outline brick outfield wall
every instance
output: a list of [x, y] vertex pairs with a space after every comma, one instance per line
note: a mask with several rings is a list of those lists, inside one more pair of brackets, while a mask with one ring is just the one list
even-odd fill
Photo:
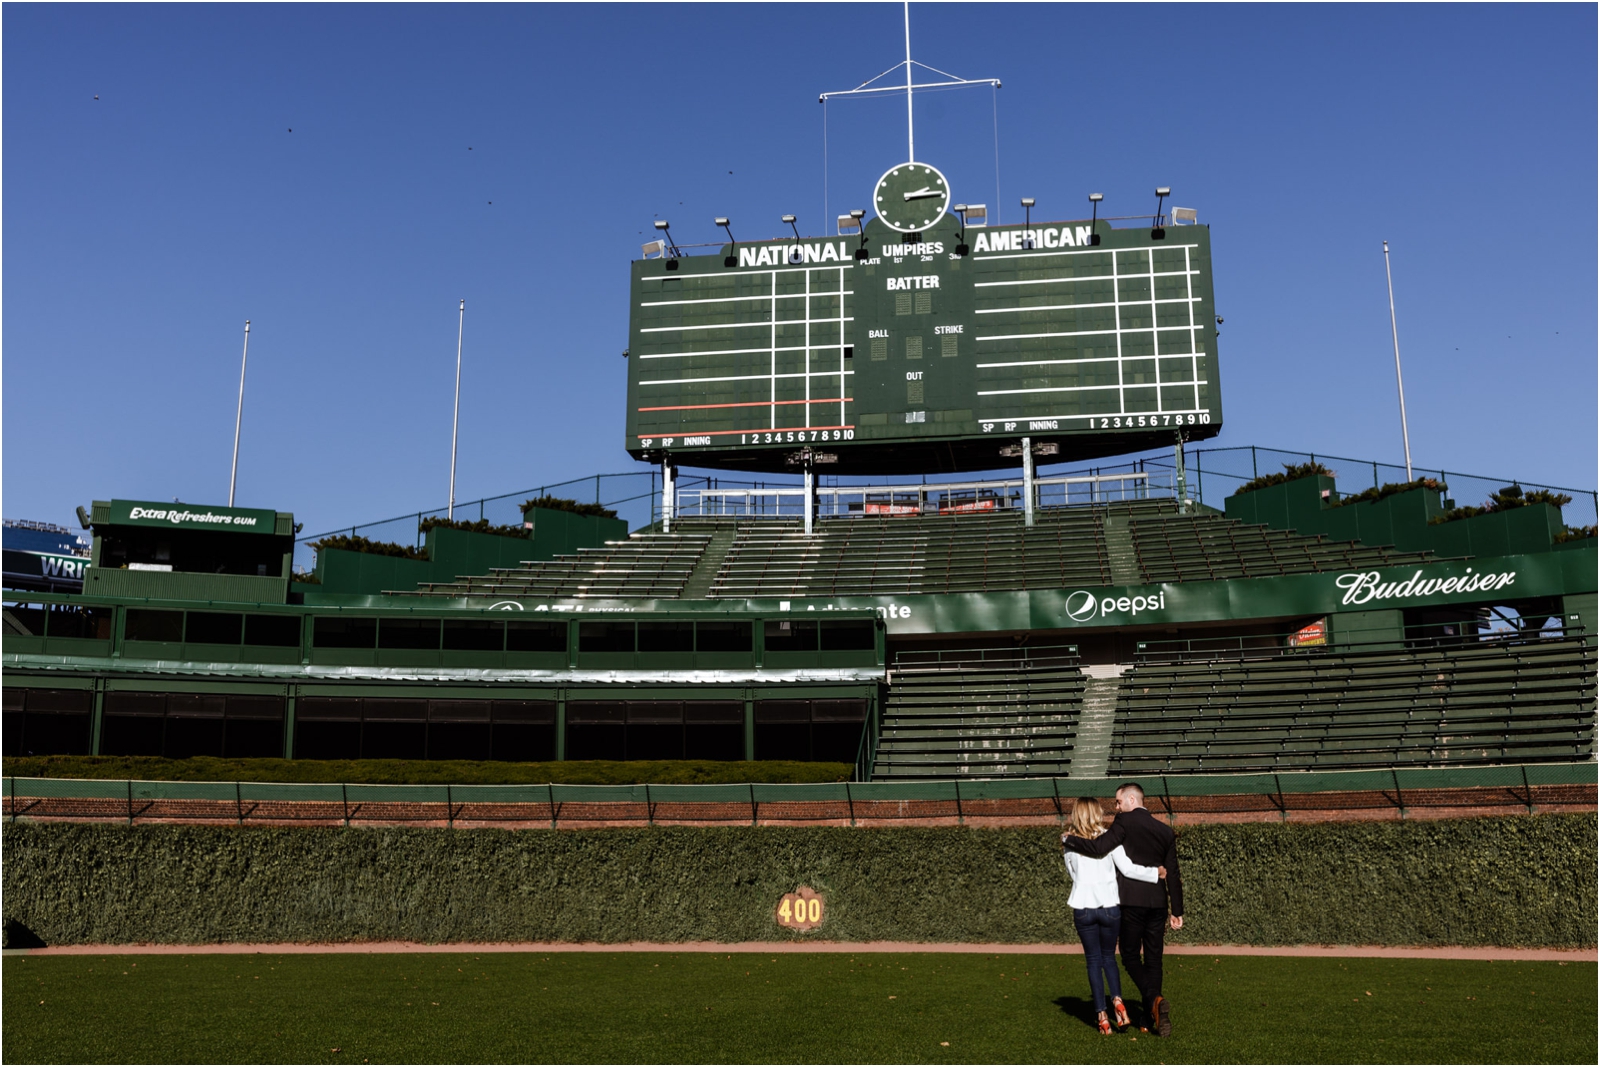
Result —
[[[1075, 944], [1056, 825], [1039, 826], [853, 828], [833, 826], [649, 827], [534, 833], [487, 829], [466, 833], [418, 827], [123, 825], [16, 822], [0, 836], [6, 929], [50, 944], [360, 942], [728, 942], [784, 940]], [[1187, 901], [1185, 928], [1171, 940], [1199, 944], [1589, 947], [1597, 942], [1597, 817], [1588, 813], [1454, 819], [1317, 823], [1180, 824], [1179, 851]], [[808, 885], [826, 901], [822, 924], [812, 935], [786, 931], [773, 918], [780, 898]]]
[[[12, 821], [332, 826], [348, 825], [526, 829], [570, 829], [659, 825], [992, 826], [1060, 825], [1071, 797], [983, 800], [712, 802], [663, 802], [529, 803], [261, 801], [250, 800], [40, 798], [24, 795], [4, 797], [3, 816]], [[1178, 826], [1210, 823], [1404, 821], [1520, 814], [1595, 812], [1598, 788], [1592, 783], [1580, 785], [1232, 795], [1201, 797], [1150, 797], [1148, 806], [1157, 817]], [[1108, 813], [1113, 801], [1101, 800]]]

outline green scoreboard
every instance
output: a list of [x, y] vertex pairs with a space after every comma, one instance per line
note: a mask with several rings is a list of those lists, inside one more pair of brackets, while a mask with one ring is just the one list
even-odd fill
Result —
[[638, 459], [747, 470], [793, 470], [806, 450], [839, 473], [904, 473], [993, 469], [1015, 463], [1019, 438], [1031, 438], [1035, 451], [1064, 461], [1119, 454], [1215, 435], [1222, 427], [1208, 228], [1198, 225], [1115, 230], [1103, 222], [1037, 222], [1025, 228], [968, 227], [950, 210], [944, 177], [932, 166], [906, 163], [886, 174], [874, 193], [876, 213], [859, 235], [724, 245], [719, 254], [636, 260], [632, 267], [626, 431], [628, 450]]

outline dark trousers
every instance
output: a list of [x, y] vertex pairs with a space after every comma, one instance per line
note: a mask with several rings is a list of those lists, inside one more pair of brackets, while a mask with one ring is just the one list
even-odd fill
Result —
[[1106, 1012], [1108, 997], [1121, 997], [1120, 978], [1115, 953], [1120, 920], [1119, 907], [1075, 909], [1073, 913], [1075, 927], [1083, 947], [1092, 995], [1096, 1012]]
[[1167, 915], [1167, 908], [1141, 907], [1121, 904], [1120, 941], [1122, 963], [1138, 989], [1147, 1010], [1162, 990], [1162, 961]]

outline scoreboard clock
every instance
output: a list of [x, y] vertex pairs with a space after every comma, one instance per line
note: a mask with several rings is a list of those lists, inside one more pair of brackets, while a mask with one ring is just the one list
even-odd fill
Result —
[[949, 211], [953, 191], [937, 167], [913, 162], [889, 169], [872, 189], [874, 212], [859, 237], [788, 239], [724, 246], [715, 254], [635, 261], [631, 270], [626, 447], [636, 458], [742, 470], [791, 471], [801, 449], [826, 454], [838, 473], [905, 473], [994, 469], [1012, 465], [1019, 438], [1052, 445], [1059, 461], [1117, 455], [1216, 435], [1222, 424], [1208, 227], [1170, 225], [1158, 239], [1149, 228], [1113, 229], [1103, 221], [1036, 222], [1027, 228], [967, 227]]

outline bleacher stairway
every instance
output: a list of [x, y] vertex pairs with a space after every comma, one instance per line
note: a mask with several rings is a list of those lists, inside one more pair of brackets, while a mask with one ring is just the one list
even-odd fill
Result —
[[950, 661], [897, 665], [891, 671], [873, 777], [876, 781], [934, 778], [1066, 775], [1070, 769], [1084, 686], [1084, 676], [1072, 659], [1064, 656], [1035, 662], [1018, 657], [1014, 662]]

